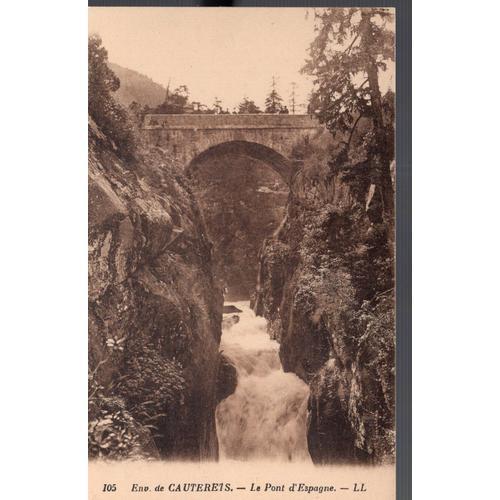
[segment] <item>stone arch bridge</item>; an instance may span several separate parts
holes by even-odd
[[[186,172],[195,167],[196,163],[213,154],[237,154],[265,162],[281,175],[288,184],[299,166],[297,162],[291,159],[291,154],[294,148],[312,139],[322,133],[325,129],[312,115],[260,114],[245,114],[237,115],[221,114],[217,115],[189,114],[147,114],[143,126],[143,135],[151,143],[165,150],[182,165]]]

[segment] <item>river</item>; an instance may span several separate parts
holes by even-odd
[[[256,316],[249,306],[249,302],[231,302],[224,305],[233,305],[242,311],[239,315],[239,322],[223,327],[221,349],[237,368],[238,382],[235,392],[217,406],[216,418],[221,460],[228,459],[245,461],[258,459],[288,461],[310,461],[307,445],[306,434],[307,404],[309,389],[306,383],[292,373],[284,373],[279,358],[279,344],[270,338],[267,332],[267,323],[264,318]]]

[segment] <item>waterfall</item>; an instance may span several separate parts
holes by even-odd
[[[284,372],[279,359],[279,344],[270,338],[267,332],[267,323],[265,319],[256,316],[249,306],[248,302],[227,303],[243,311],[238,314],[239,319],[223,326],[221,349],[226,357],[230,359],[237,369],[238,381],[235,392],[217,406],[216,419],[221,459],[227,459],[247,461],[257,459],[295,461],[310,461],[307,445],[306,434],[307,402],[310,388],[294,374]]]

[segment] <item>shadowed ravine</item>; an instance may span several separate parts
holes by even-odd
[[[235,365],[238,375],[236,391],[218,405],[216,413],[217,431],[220,449],[220,458],[241,460],[262,459],[293,461],[310,461],[306,438],[307,401],[309,393],[309,387],[294,374],[283,372],[279,357],[279,343],[270,339],[266,329],[266,320],[261,317],[256,317],[248,302],[235,302],[231,303],[243,311],[238,314],[239,322],[224,327],[221,342],[221,350]]]

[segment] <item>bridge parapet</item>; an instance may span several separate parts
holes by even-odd
[[[312,115],[268,114],[154,114],[145,115],[143,128],[147,130],[160,129],[180,130],[184,129],[195,130],[218,130],[231,129],[240,130],[263,129],[321,129],[322,127],[316,118]]]

